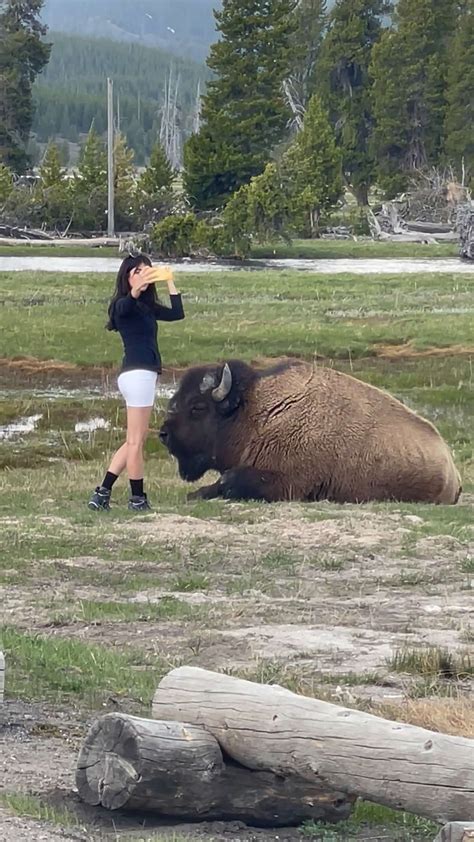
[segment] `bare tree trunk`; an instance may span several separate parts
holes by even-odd
[[[369,190],[368,185],[363,184],[351,188],[352,192],[353,192],[356,199],[357,203],[360,207],[367,207],[369,204]]]

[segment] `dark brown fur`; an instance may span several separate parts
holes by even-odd
[[[207,375],[207,382],[219,383],[223,366],[193,368],[187,372],[178,391],[170,403],[170,410],[162,430],[162,439],[178,459],[182,476],[194,481],[210,469],[221,472],[221,479],[213,485],[199,490],[196,496],[209,497],[221,495],[234,499],[297,500],[330,500],[338,503],[392,500],[451,504],[457,502],[461,491],[460,477],[448,447],[432,424],[416,414],[386,392],[331,369],[296,361],[259,371],[238,361],[231,361],[232,389],[222,404],[213,402],[210,388],[202,392],[199,387]]]

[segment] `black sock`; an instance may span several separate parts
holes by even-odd
[[[108,471],[106,474],[101,487],[105,488],[110,491],[113,487],[118,478],[118,476],[117,475],[113,473]]]
[[[131,492],[132,496],[143,497],[144,495],[144,480],[142,479],[135,480],[131,479],[130,482]]]

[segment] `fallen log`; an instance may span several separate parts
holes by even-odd
[[[51,242],[53,238],[52,236],[44,231],[35,229],[25,229],[20,227],[0,224],[0,235],[8,242],[12,243],[12,238],[16,238],[20,242],[31,240]]]
[[[61,248],[62,247],[80,246],[96,248],[105,247],[120,247],[122,241],[118,238],[101,237],[93,238],[54,238],[50,237],[41,239],[30,238],[0,237],[0,245],[7,245],[12,246],[19,245],[23,246],[28,245],[32,247],[39,247],[44,246]]]
[[[426,233],[431,234],[436,237],[440,234],[452,234],[456,236],[452,226],[447,224],[434,222],[418,221],[412,221],[406,220],[404,223],[407,231]]]
[[[213,820],[238,820],[257,826],[281,826],[296,825],[306,820],[334,822],[349,817],[354,799],[328,789],[318,781],[311,783],[295,776],[276,775],[268,771],[252,771],[224,758],[217,740],[203,728],[176,722],[162,722],[113,713],[104,716],[94,723],[86,737],[79,755],[76,773],[76,783],[79,795],[88,804],[102,806],[110,810],[124,809],[153,811],[161,815],[194,821]]]
[[[381,232],[377,239],[388,242],[401,242],[405,243],[410,242],[416,243],[435,244],[439,242],[456,242],[460,239],[455,232],[430,234],[413,231],[408,231],[401,233],[393,233]]]
[[[298,774],[313,783],[320,781],[327,787],[391,807],[425,816],[441,823],[471,820],[474,800],[474,741],[432,732],[418,727],[386,720],[360,711],[342,708],[319,700],[299,696],[281,687],[261,685],[196,668],[184,667],[172,671],[161,681],[153,700],[153,716],[162,720],[181,720],[205,727],[218,741],[225,753],[243,765],[256,770],[269,770],[277,774]]]

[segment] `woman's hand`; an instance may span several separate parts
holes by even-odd
[[[142,293],[148,288],[150,281],[150,276],[153,272],[152,267],[146,267],[140,266],[130,272],[129,280],[131,295],[134,299],[138,299]]]

